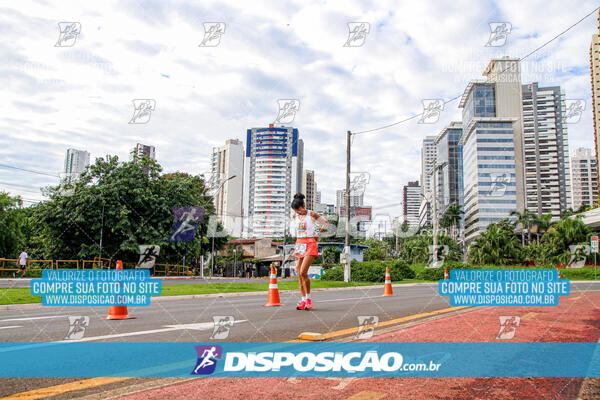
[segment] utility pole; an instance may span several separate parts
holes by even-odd
[[[432,210],[432,214],[433,236],[433,254],[432,267],[437,267],[438,257],[438,237],[437,239],[438,231],[437,206],[437,182],[436,178],[437,172],[437,165],[435,161],[434,162],[432,170],[433,176],[433,183]]]
[[[350,175],[351,143],[351,132],[347,130],[347,145],[346,176],[346,197],[345,201],[346,221],[345,248],[345,258],[344,279],[345,282],[350,282],[351,277],[350,262],[350,194]]]

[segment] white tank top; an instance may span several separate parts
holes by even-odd
[[[307,214],[301,220],[297,213],[294,218],[296,230],[296,238],[306,238],[315,237],[315,224],[311,215],[311,211],[307,209]]]

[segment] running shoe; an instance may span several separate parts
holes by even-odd
[[[298,310],[302,310],[306,309],[306,302],[307,301],[303,300],[299,302],[296,308]]]
[[[307,299],[306,302],[305,306],[305,310],[311,310],[313,308],[312,301],[311,299]]]

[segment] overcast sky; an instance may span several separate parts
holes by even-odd
[[[245,139],[246,129],[272,123],[278,114],[278,99],[299,99],[300,107],[291,126],[297,127],[305,144],[304,168],[315,170],[317,183],[325,202],[335,203],[335,191],[345,185],[345,132],[368,130],[422,113],[422,99],[450,99],[462,93],[469,80],[479,79],[490,58],[502,56],[521,57],[560,33],[599,5],[594,1],[516,1],[297,1],[208,2],[204,1],[18,1],[4,4],[0,11],[0,80],[2,91],[0,98],[0,164],[55,174],[61,172],[67,147],[89,150],[93,158],[113,153],[125,160],[136,141],[156,146],[156,156],[166,172],[182,171],[194,174],[206,173],[211,149],[230,138]],[[437,134],[449,121],[460,120],[461,112],[456,101],[447,104],[437,123],[418,124],[418,118],[390,128],[356,136],[352,153],[353,171],[368,171],[371,175],[364,202],[393,215],[401,215],[401,206],[381,208],[401,201],[402,186],[420,175],[420,143],[425,136]],[[577,147],[593,147],[593,138],[589,59],[589,47],[592,34],[597,31],[597,15],[592,15],[560,38],[523,62],[523,83],[538,81],[541,86],[561,85],[568,99],[586,99],[586,108],[579,123],[569,125],[570,153]],[[0,188],[31,201],[42,198],[39,187],[57,182],[58,178],[0,167]],[[129,124],[134,112],[133,99],[153,99],[157,103],[147,124]],[[490,37],[490,22],[509,22],[512,28],[504,46],[485,46]],[[226,29],[217,46],[199,46],[205,37],[205,22],[223,22]],[[368,22],[370,30],[362,46],[358,40],[344,47],[349,37],[348,22]],[[81,31],[74,42],[59,41],[59,22],[79,22]]]

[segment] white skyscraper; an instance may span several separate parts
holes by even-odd
[[[155,148],[154,146],[146,145],[139,143],[137,143],[134,149],[130,152],[131,158],[132,160],[137,162],[141,157],[145,155],[151,159],[155,159]]]
[[[346,195],[346,189],[336,190],[336,212],[340,215],[345,215]],[[353,194],[351,189],[350,202],[350,206],[352,211],[352,207],[362,207],[363,203],[364,193],[358,194]]]
[[[531,212],[538,215],[551,214],[554,218],[558,219],[563,211],[571,207],[571,181],[567,129],[567,125],[563,111],[565,107],[564,94],[558,86],[541,88],[535,83],[522,86],[523,100],[523,128],[524,150],[525,185],[526,194],[525,207]]]
[[[585,148],[579,148],[575,150],[574,154],[571,158],[572,192],[573,209],[577,210],[582,206],[593,206],[594,202],[598,202],[598,184],[596,159],[592,154],[591,149]]]
[[[421,181],[420,191],[421,195],[418,200],[420,205],[418,213],[419,223],[422,226],[431,225],[431,201],[433,198],[433,173],[432,173],[437,155],[435,142],[436,136],[427,136],[423,141],[421,151]]]
[[[244,223],[244,237],[254,238],[271,237],[282,237],[284,233],[284,225],[289,231],[291,211],[290,207],[294,194],[301,192],[302,184],[303,158],[303,143],[296,128],[288,127],[274,127],[272,123],[268,128],[253,128],[247,130],[247,135],[244,172],[244,212],[247,219]]]
[[[421,195],[421,188],[418,181],[408,182],[408,184],[403,187],[403,213],[404,221],[411,227],[419,225],[419,210]]]
[[[521,87],[520,64],[518,59],[503,58],[491,60],[484,73],[488,80],[470,82],[464,92],[459,105],[463,110],[463,132],[459,144],[462,148],[463,160],[464,212],[464,228],[466,241],[471,241],[491,223],[510,217],[512,211],[522,211],[524,207],[523,134],[522,116],[523,106]]]
[[[227,141],[224,146],[213,148],[211,160],[211,179],[210,183],[214,194],[214,198],[216,214],[227,233],[235,237],[241,237],[242,233],[242,212],[243,190],[244,162],[244,151],[242,142],[240,140],[232,139]]]
[[[67,183],[71,183],[77,180],[79,175],[90,163],[90,153],[86,151],[82,150],[78,150],[73,148],[69,148],[66,152],[64,167],[64,179]]]

